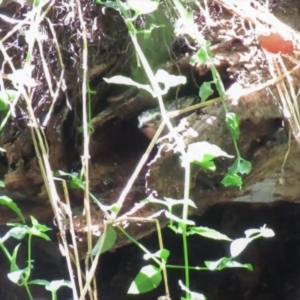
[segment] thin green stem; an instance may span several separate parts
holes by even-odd
[[[30,291],[28,284],[26,284],[28,283],[24,284],[24,287],[30,300],[33,300],[33,297]]]
[[[9,261],[11,262],[12,258],[12,257],[2,242],[0,243],[0,247],[3,252]]]
[[[166,265],[167,268],[172,269],[185,269],[185,266],[177,265]],[[189,265],[188,269],[191,270],[198,270],[196,271],[203,270],[210,270],[206,267],[190,267]]]
[[[136,245],[144,252],[147,254],[151,255],[151,256],[152,260],[156,262],[161,268],[162,266],[162,265],[161,261],[157,258],[153,256],[152,257],[152,253],[146,248],[141,244],[138,242],[127,233],[121,226],[117,226],[118,228],[122,233],[123,234]]]
[[[187,227],[186,222],[188,218],[188,210],[189,206],[188,205],[190,186],[190,162],[184,157],[183,156],[185,172],[184,192],[184,196],[183,213],[182,220],[183,218],[182,226],[181,224],[182,232],[184,261],[185,279],[185,284],[188,290],[190,286],[189,267],[188,243],[187,238]],[[186,299],[190,299],[190,294],[186,291]]]

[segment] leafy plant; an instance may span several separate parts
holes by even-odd
[[[64,280],[51,282],[40,280],[30,280],[31,271],[34,267],[32,257],[32,239],[34,236],[49,241],[50,237],[45,233],[51,229],[44,225],[39,223],[33,216],[30,217],[31,221],[31,226],[26,225],[24,216],[19,208],[13,200],[6,196],[0,196],[0,204],[8,207],[17,214],[22,223],[8,223],[7,226],[12,227],[0,239],[0,248],[9,262],[10,266],[10,271],[7,275],[10,280],[11,281],[19,286],[24,287],[30,300],[33,299],[30,289],[30,285],[36,284],[43,285],[52,293],[52,300],[57,300],[57,296],[56,294],[59,287],[64,285],[71,287],[70,282]],[[27,266],[22,269],[17,265],[18,253],[21,243],[17,244],[11,254],[4,244],[10,237],[20,241],[27,237]]]
[[[152,13],[157,7],[159,1],[148,0],[143,2],[131,0],[124,2],[118,1],[105,1],[97,0],[97,2],[118,10],[123,17],[139,59],[148,77],[150,85],[141,84],[122,76],[116,76],[105,80],[109,83],[131,85],[141,88],[149,92],[152,96],[157,98],[163,119],[163,123],[167,125],[175,140],[181,155],[182,165],[185,171],[184,194],[182,200],[168,199],[161,200],[150,197],[143,202],[159,203],[167,207],[165,214],[170,221],[169,227],[175,232],[182,234],[182,238],[184,254],[184,267],[166,265],[170,252],[162,247],[155,253],[150,253],[138,243],[139,247],[147,253],[144,257],[147,261],[150,257],[157,265],[150,264],[143,267],[131,285],[128,292],[136,294],[148,291],[156,287],[164,277],[166,281],[166,267],[171,268],[176,267],[185,269],[185,284],[180,284],[186,295],[184,299],[192,299],[197,293],[190,291],[189,270],[193,268],[200,270],[219,270],[230,267],[243,267],[251,270],[251,266],[247,264],[240,264],[233,260],[253,239],[264,236],[268,237],[274,235],[273,231],[265,229],[246,231],[246,238],[233,241],[228,237],[218,232],[208,228],[196,227],[194,223],[188,219],[189,206],[195,207],[195,205],[189,198],[190,184],[190,163],[196,164],[203,168],[214,171],[216,167],[213,160],[217,156],[232,157],[216,146],[205,142],[191,144],[186,148],[183,142],[173,129],[164,107],[162,96],[167,93],[169,88],[186,82],[183,78],[172,76],[161,70],[154,74],[135,36],[142,31],[135,29],[133,21],[142,14]],[[242,184],[241,175],[251,172],[251,164],[241,157],[237,144],[240,134],[238,117],[233,113],[228,111],[225,99],[225,90],[220,76],[212,61],[212,54],[210,50],[210,44],[200,37],[197,27],[193,20],[193,14],[187,11],[179,0],[171,0],[180,19],[176,25],[180,24],[174,31],[183,35],[189,35],[197,44],[199,49],[191,59],[191,64],[200,64],[210,67],[214,81],[203,83],[199,90],[199,96],[203,102],[213,93],[212,84],[216,87],[222,101],[226,118],[225,122],[233,141],[237,158],[222,181],[225,186],[236,186],[241,188]],[[225,257],[215,262],[204,262],[206,267],[189,267],[187,235],[198,234],[210,238],[226,240],[231,242],[231,257]],[[182,219],[171,212],[174,205],[182,205]],[[165,281],[166,297],[170,294]],[[159,87],[159,83],[164,83],[165,88],[163,90]],[[205,299],[204,295],[196,295],[201,299]],[[118,201],[118,205],[122,206],[122,201]],[[123,233],[127,235],[125,231],[121,229]],[[126,198],[119,197],[123,200]]]

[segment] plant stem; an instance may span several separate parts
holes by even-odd
[[[185,172],[184,194],[183,214],[182,219],[183,221],[181,226],[182,230],[183,248],[184,260],[185,280],[185,284],[188,290],[189,290],[190,283],[189,272],[188,248],[187,233],[187,227],[186,222],[188,218],[188,205],[190,186],[190,162],[184,157],[183,156]],[[190,295],[187,291],[186,294],[186,299],[190,299]]]

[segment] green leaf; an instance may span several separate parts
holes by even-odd
[[[180,225],[184,225],[184,226],[186,225],[191,226],[195,225],[195,222],[190,220],[184,220],[174,215],[167,211],[165,211],[166,218],[168,218],[168,219],[176,222]]]
[[[201,102],[203,102],[207,100],[214,92],[212,88],[211,87],[211,82],[204,82],[201,86],[199,92],[199,96],[201,100]]]
[[[213,161],[212,160],[217,157],[226,157],[230,158],[234,157],[221,150],[218,146],[212,144],[205,141],[203,142],[199,142],[191,144],[188,145],[187,153],[185,157],[186,159],[185,161],[183,158],[183,163],[193,163],[198,165],[206,169],[208,169],[212,171],[215,171],[215,165]]]
[[[149,195],[148,197],[140,201],[142,203],[153,203],[167,206],[169,210],[171,210],[173,206],[178,206],[178,205],[182,206],[183,205],[187,205],[194,208],[198,208],[197,207],[194,202],[190,199],[182,199],[164,198],[164,200],[156,199],[153,195]]]
[[[148,29],[141,30],[137,30],[137,34],[142,34],[144,35],[144,39],[149,39],[151,38],[151,34],[154,29],[165,27],[164,25],[160,25],[160,26],[154,24],[150,24],[150,28]]]
[[[221,183],[226,187],[228,187],[232,186],[233,187],[237,187],[241,188],[242,186],[242,179],[239,175],[235,174],[226,174],[226,176],[222,179]]]
[[[216,240],[220,240],[233,241],[229,237],[213,229],[212,229],[205,227],[193,227],[189,229],[188,235],[195,234],[196,234],[212,239]]]
[[[159,4],[159,0],[142,0],[144,1],[136,0],[127,0],[127,3],[130,9],[134,10],[137,14],[147,14],[151,13],[156,10]]]
[[[231,261],[231,258],[224,257],[216,261],[204,261],[204,263],[207,268],[212,271],[216,270],[220,270],[224,268],[222,267],[228,263],[228,261]]]
[[[261,233],[262,237],[268,238],[276,236],[275,235],[275,234],[273,230],[265,227],[265,226],[261,228]]]
[[[19,94],[16,90],[12,90],[6,89],[7,90],[0,91],[0,111],[4,111],[8,109],[9,105],[9,103],[14,101]]]
[[[70,178],[70,187],[73,189],[82,189],[84,186],[84,182],[83,182],[81,177],[79,173],[77,172],[68,173],[60,170],[59,170],[55,172],[55,176],[60,177],[66,177]]]
[[[131,78],[119,75],[115,76],[114,76],[108,79],[109,78],[104,78],[104,79],[107,83],[120,84],[131,86],[134,86],[140,89],[143,89],[147,91],[153,96],[154,94],[150,86],[150,85],[141,84],[132,80]]]
[[[25,68],[15,70],[14,73],[8,75],[12,82],[12,83],[16,89],[17,88],[24,85],[25,86],[31,88],[37,87],[38,86],[42,83],[38,81],[33,78],[32,77],[32,73],[34,69],[34,65],[26,65]],[[24,31],[26,41],[31,43],[31,40],[36,38],[32,35],[32,30],[26,30],[28,31]]]
[[[10,264],[10,272],[20,271],[19,270],[19,269],[17,265],[17,256],[19,248],[21,244],[18,244],[14,249],[11,257]]]
[[[172,75],[165,71],[166,70],[159,69],[155,75],[155,80],[156,78],[157,82],[161,83],[164,85],[164,89],[162,90],[161,91],[161,95],[163,95],[167,94],[170,88],[175,87],[181,84],[185,84],[186,82],[186,78],[185,76],[177,75]]]
[[[260,229],[247,229],[245,232],[246,237],[249,238],[253,237],[254,235],[258,235],[262,232],[261,231]]]
[[[100,0],[96,0],[96,3],[102,4],[107,7],[110,8],[112,8],[116,10],[119,10],[119,7],[116,1],[114,0],[108,0],[104,1]]]
[[[174,225],[168,225],[168,226],[174,233],[178,234],[182,234],[183,231],[182,228],[179,227]]]
[[[249,270],[249,271],[253,271],[253,268],[251,264],[247,263],[243,264],[236,261],[228,261],[224,266],[224,268],[245,268]]]
[[[160,250],[153,254],[154,253],[148,253],[144,254],[143,258],[145,259],[143,260],[148,260],[153,258],[154,257],[160,258],[166,262],[170,254],[170,251],[166,249],[161,249],[163,250]]]
[[[28,235],[29,229],[30,231],[29,226],[16,223],[9,223],[6,225],[11,226],[16,226],[12,228],[6,233],[10,236],[18,240],[20,240],[24,238],[27,233]]]
[[[166,249],[161,249],[163,250],[160,250],[154,254],[156,255],[166,262],[170,255],[170,251]]]
[[[21,211],[18,206],[14,203],[12,199],[6,196],[0,196],[0,204],[8,207],[13,211],[16,213],[23,223],[25,223],[25,219]]]
[[[27,270],[25,269],[21,270],[20,270],[12,272],[7,274],[7,276],[9,279],[11,281],[16,284],[20,284],[19,285],[23,282],[23,277],[25,274]]]
[[[266,225],[265,225],[259,229],[249,229],[245,231],[245,234],[247,238],[250,238],[254,236],[254,235],[258,235],[258,236],[267,238],[276,236],[273,230],[266,227]]]
[[[193,292],[187,287],[183,284],[181,280],[179,280],[179,285],[182,290],[183,291],[189,294],[191,296],[188,299],[184,298],[181,297],[181,300],[191,300],[189,299],[196,300],[207,300],[205,296],[204,295],[199,293]]]
[[[0,180],[0,188],[5,188],[5,184],[4,181]],[[1,152],[1,148],[0,150]]]
[[[239,174],[243,175],[244,174],[248,174],[251,172],[252,166],[250,162],[241,158],[237,158],[234,163],[233,163],[231,167],[228,168],[228,172],[231,174]]]
[[[94,133],[95,129],[94,129],[93,125],[89,124],[88,125],[88,132],[90,135]],[[77,132],[82,133],[83,133],[84,129],[83,130],[83,126],[79,126],[75,129],[77,129]]]
[[[46,286],[49,284],[49,281],[40,279],[35,279],[37,280],[33,280],[27,283],[32,284]]]
[[[42,232],[38,231],[35,231],[34,229],[34,234],[32,235],[38,236],[38,237],[43,239],[47,241],[51,241],[51,240],[48,235]]]
[[[194,55],[192,55],[190,59],[190,63],[193,65],[201,65],[205,66],[209,64],[212,56],[210,52],[210,43],[208,42],[206,42],[205,46],[200,48]]]
[[[233,241],[230,246],[230,252],[232,257],[235,257],[239,255],[247,246],[252,240],[253,239],[245,238],[240,238]]]
[[[41,7],[48,3],[50,0],[34,0],[33,2],[33,6],[36,7],[41,6]]]
[[[92,250],[92,255],[94,256],[98,253],[100,245],[103,243],[103,246],[100,253],[103,253],[107,251],[112,248],[115,244],[117,237],[116,231],[115,230],[112,226],[108,226],[107,228],[106,235],[104,242],[104,243],[102,242],[103,238],[103,236],[101,236],[98,240],[96,244]]]
[[[73,178],[72,176],[70,183],[71,190],[72,189],[79,189],[84,188],[84,183],[81,178]]]
[[[30,216],[31,220],[32,226],[30,229],[30,233],[33,235],[38,236],[44,239],[49,240],[51,239],[44,233],[51,230],[52,229],[43,224],[41,224],[32,216]]]
[[[111,205],[110,209],[113,214],[116,215],[119,213],[122,208],[122,205],[118,204],[119,203],[115,203]]]
[[[142,268],[130,286],[128,292],[128,294],[137,294],[144,293],[150,291],[154,289],[159,285],[162,280],[161,269],[157,268],[158,267],[151,265],[149,265]]]
[[[186,34],[190,36],[194,39],[196,39],[196,34],[198,33],[197,26],[194,21],[192,13],[187,11],[180,1],[178,0],[174,0],[171,2],[173,2],[180,17],[177,20],[175,26],[175,33],[177,36]]]
[[[45,286],[46,290],[53,292],[55,292],[61,287],[65,286],[71,288],[72,288],[72,285],[70,281],[66,280],[53,280]]]
[[[236,114],[230,112],[226,114],[226,118],[225,121],[226,125],[232,136],[236,141],[238,140],[240,135],[239,120]]]
[[[206,261],[204,262],[207,268],[212,271],[217,270],[221,271],[222,270],[226,268],[245,268],[251,271],[253,270],[251,264],[242,264],[238,262],[232,260],[232,258],[224,257],[216,261]]]
[[[195,208],[197,208],[196,204],[190,199],[177,199],[169,198],[165,197],[165,204],[170,210],[173,206],[180,205],[186,205]]]

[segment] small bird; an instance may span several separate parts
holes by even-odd
[[[143,133],[147,138],[152,139],[154,136],[162,121],[162,117],[161,112],[159,107],[155,107],[157,108],[149,109],[141,113],[138,117],[138,127]],[[168,101],[165,105],[165,108],[167,112],[178,110],[188,107],[199,102],[199,98],[195,96],[185,96],[187,97],[182,97],[175,100]],[[172,124],[176,125],[178,118],[174,118],[176,119],[171,120]],[[166,130],[162,132],[167,134]]]

